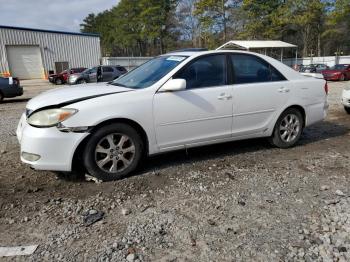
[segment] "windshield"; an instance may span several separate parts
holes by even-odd
[[[83,74],[87,74],[96,73],[97,71],[97,67],[92,68],[88,69],[87,69],[82,72]]]
[[[336,65],[331,69],[336,70],[342,70],[347,69],[345,68],[349,65],[343,65],[339,64],[337,65]]]
[[[163,56],[157,57],[147,62],[112,82],[113,85],[120,86],[137,89],[146,88],[152,85],[158,81],[173,69],[179,64],[187,58],[186,56],[175,56],[168,55],[170,56]]]

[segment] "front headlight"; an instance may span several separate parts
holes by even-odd
[[[67,119],[79,111],[75,109],[63,108],[58,108],[56,109],[51,109],[43,110],[33,114],[29,117],[27,121],[30,125],[38,127],[50,127],[54,126],[63,121]]]

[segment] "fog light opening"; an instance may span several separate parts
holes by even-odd
[[[37,161],[42,157],[39,155],[25,152],[21,152],[23,153],[21,154],[23,159],[25,159],[27,161],[33,162]]]

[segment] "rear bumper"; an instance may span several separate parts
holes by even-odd
[[[322,121],[326,118],[328,113],[329,105],[327,101],[324,101],[326,102],[314,104],[307,107],[306,108],[306,121],[305,126],[309,126]]]
[[[324,75],[324,79],[328,81],[339,81],[340,79],[340,75],[330,76],[328,76]]]
[[[1,90],[4,95],[5,98],[10,98],[23,95],[23,87],[19,86],[10,86]]]
[[[342,106],[349,107],[350,109],[350,90],[344,90],[342,96],[342,98],[341,103],[344,105]]]

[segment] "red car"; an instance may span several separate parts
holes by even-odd
[[[324,77],[325,80],[339,81],[350,80],[350,64],[338,64],[331,68],[332,69],[322,71],[322,73]]]
[[[67,81],[70,73],[71,74],[80,73],[87,69],[82,67],[80,68],[73,68],[69,70],[65,70],[58,74],[53,74],[49,75],[49,82],[59,85],[62,84],[67,83]]]

